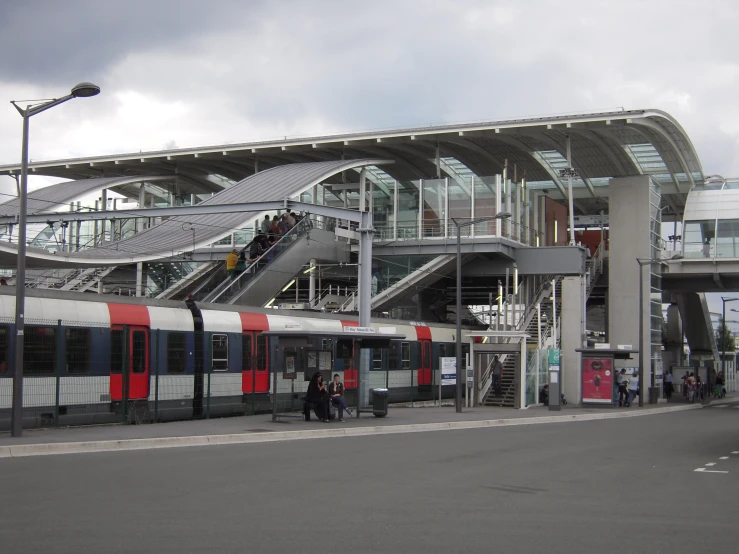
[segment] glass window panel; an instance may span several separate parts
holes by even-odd
[[[185,333],[179,332],[170,332],[167,337],[167,372],[180,374],[185,372],[186,368],[186,337]]]
[[[267,369],[267,337],[263,335],[259,334],[256,338],[256,345],[257,349],[256,354],[256,370],[262,371]]]
[[[684,240],[684,255],[686,258],[709,257],[713,254],[715,237],[716,220],[698,220],[696,221],[686,221],[684,227],[683,242]]]
[[[242,334],[242,371],[250,371],[252,368],[252,338],[250,334]]]
[[[463,220],[471,218],[472,183],[472,179],[465,180],[459,179],[450,179],[448,192],[449,196],[448,204],[449,210],[448,217]],[[449,227],[450,236],[452,237],[454,226],[450,220]]]
[[[68,328],[65,332],[66,354],[66,369],[68,374],[84,374],[89,372],[90,367],[89,363],[90,357],[90,329],[78,328]]]
[[[123,330],[112,330],[110,334],[111,342],[111,347],[110,352],[111,356],[110,361],[110,368],[111,374],[118,374],[122,373],[122,368],[124,352],[123,345]]]
[[[146,331],[134,331],[133,334],[132,363],[132,372],[138,374],[146,372]]]
[[[376,237],[383,240],[392,239],[393,235],[394,211],[394,182],[389,183],[383,182],[376,182],[373,186],[373,225],[375,229]]]
[[[489,177],[478,177],[474,178],[475,205],[475,218],[492,217],[496,215],[496,197],[495,193],[496,189],[495,180],[495,176]],[[493,220],[479,223],[475,225],[475,235],[481,236],[497,234],[497,222]],[[462,236],[466,236],[463,231]]]
[[[56,339],[55,328],[51,327],[42,327],[26,326],[24,332],[24,366],[23,370],[25,375],[43,375],[54,374],[56,367]]]
[[[406,182],[398,181],[398,204],[397,208],[398,218],[397,224],[398,234],[398,239],[409,239],[418,238],[419,201],[420,197],[419,182],[417,181]]]
[[[8,358],[9,336],[9,331],[7,326],[0,326],[0,375],[6,374],[8,370]]]
[[[228,336],[224,334],[214,334],[212,337],[212,363],[213,371],[228,371]]]
[[[383,349],[379,348],[372,348],[372,370],[382,370],[382,355]]]
[[[719,220],[717,225],[716,248],[716,257],[734,258],[739,256],[739,250],[737,247],[737,237],[739,237],[739,220]]]
[[[401,353],[402,369],[410,369],[411,364],[410,355],[410,344],[407,342],[403,342],[401,345]]]
[[[444,222],[446,214],[446,193],[445,189],[446,185],[445,179],[423,180],[423,234],[424,238],[440,237],[444,237]]]
[[[399,360],[398,357],[398,344],[391,342],[388,351],[388,369],[397,369]]]

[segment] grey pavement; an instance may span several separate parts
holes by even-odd
[[[739,410],[736,402],[706,408],[641,417],[569,423],[239,445],[0,459],[0,533],[4,553],[144,552],[175,553],[310,553],[321,551],[353,553],[547,552],[551,554],[602,553],[683,553],[736,551],[736,499],[739,494],[739,437],[736,432]],[[718,473],[696,472],[700,467]]]
[[[545,407],[534,407],[524,410],[484,407],[464,409],[462,413],[456,413],[453,407],[390,407],[388,418],[377,418],[369,413],[357,418],[347,418],[345,422],[322,423],[313,417],[311,422],[306,422],[300,417],[283,418],[274,423],[270,414],[172,422],[166,423],[130,425],[107,425],[25,430],[21,438],[11,437],[9,433],[0,433],[0,447],[24,445],[69,443],[97,441],[128,441],[140,439],[158,439],[184,437],[199,437],[246,434],[264,435],[268,433],[322,431],[345,429],[350,430],[358,428],[438,424],[452,422],[508,422],[513,420],[535,418],[557,418],[565,420],[576,416],[606,414],[614,415],[618,414],[625,415],[643,410],[663,410],[676,408],[673,404],[661,404],[636,408],[622,408],[604,407],[586,408],[569,405],[563,407],[561,411],[550,411]]]

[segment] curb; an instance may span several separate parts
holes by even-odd
[[[298,431],[280,431],[255,434],[251,433],[134,439],[0,446],[0,458],[9,458],[50,455],[94,453],[172,448],[261,443],[309,439],[384,435],[451,430],[463,430],[500,427],[601,420],[644,416],[699,409],[702,405],[689,405],[666,408],[645,409],[640,411],[611,413],[597,413],[520,418],[445,422],[332,429],[321,429]]]

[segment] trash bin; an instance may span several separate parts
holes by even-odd
[[[659,388],[657,387],[649,387],[648,391],[649,393],[649,404],[656,404],[658,403],[659,395]]]
[[[373,414],[377,417],[384,417],[388,415],[389,395],[389,390],[385,388],[372,389],[372,402]]]

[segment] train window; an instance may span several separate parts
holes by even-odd
[[[111,352],[110,367],[111,374],[118,374],[122,373],[124,351],[123,346],[123,330],[111,330],[110,335],[111,341],[110,354]]]
[[[327,338],[329,339],[326,338],[322,339],[322,345],[321,350],[326,351],[332,351],[333,349],[333,339]]]
[[[0,326],[0,375],[7,373],[8,369],[7,364],[8,356],[9,334],[7,326]]]
[[[85,374],[89,372],[90,366],[90,330],[83,328],[67,328],[65,331],[66,353],[66,369],[68,374]]]
[[[411,365],[410,352],[410,344],[407,342],[401,342],[401,353],[402,369],[410,369]]]
[[[51,327],[25,327],[24,336],[24,368],[23,370],[25,375],[37,375],[54,374],[56,367],[56,337],[55,328]]]
[[[167,336],[167,373],[184,373],[186,369],[187,346],[186,343],[186,334],[182,332],[170,332]]]
[[[267,370],[267,337],[261,334],[256,336],[256,361],[257,365],[256,370]]]
[[[352,364],[352,346],[353,342],[352,339],[342,339],[337,341],[336,358],[342,360],[343,365],[344,369],[349,369]]]
[[[382,357],[383,349],[379,348],[372,348],[372,370],[382,370]]]
[[[390,345],[388,351],[388,365],[389,369],[397,369],[399,361],[398,358],[398,344],[393,341]]]
[[[242,371],[250,371],[252,368],[252,338],[250,334],[242,334]]]
[[[136,374],[145,373],[146,369],[146,331],[133,331],[132,368],[132,372]]]
[[[442,344],[439,344],[439,357],[446,357],[446,344]]]
[[[224,334],[214,334],[212,337],[212,365],[213,371],[228,371],[228,336]]]

